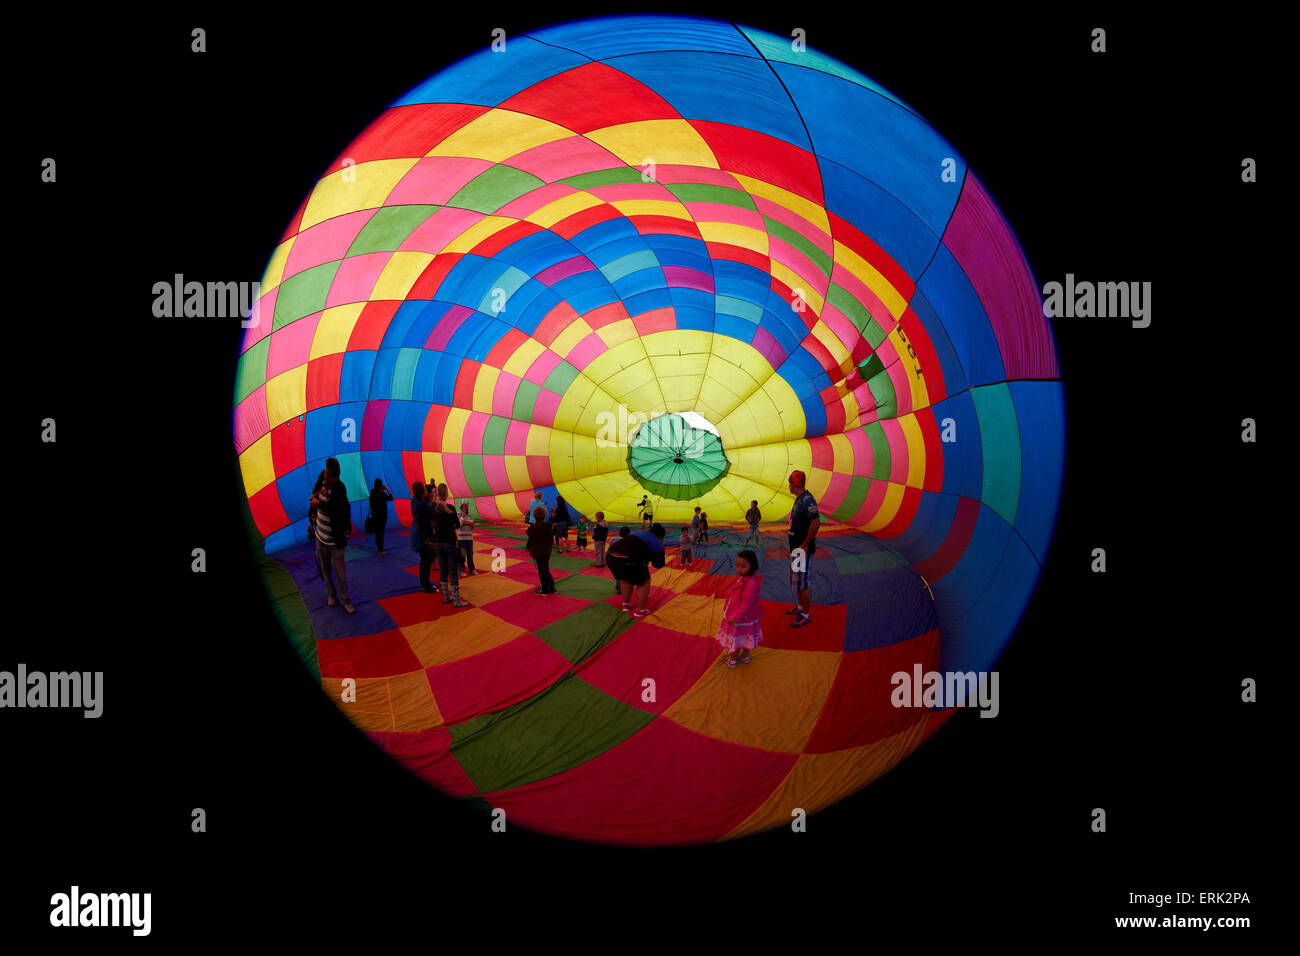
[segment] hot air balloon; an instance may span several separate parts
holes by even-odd
[[[921,707],[892,703],[896,674],[988,672],[1009,640],[1037,584],[1056,520],[1064,456],[1064,406],[1055,346],[1027,260],[998,206],[958,151],[907,104],[848,65],[759,30],[692,17],[630,16],[553,25],[460,60],[403,95],[340,153],[303,202],[271,255],[235,374],[233,437],[271,601],[306,663],[350,719],[396,760],[444,792],[496,808],[524,827],[579,840],[635,845],[714,842],[789,824],[793,807],[811,812],[848,796],[896,765],[942,723],[956,701]],[[307,539],[309,495],[324,459],[335,457],[350,490],[382,480],[395,494],[398,520],[410,524],[410,484],[438,477],[475,514],[479,575],[460,582],[470,608],[454,609],[416,588],[414,555],[348,549],[355,616],[327,606]],[[623,614],[606,573],[578,555],[552,557],[559,596],[541,599],[523,542],[523,516],[539,490],[582,514],[637,526],[644,496],[666,526],[704,509],[720,542],[697,547],[695,567],[655,571],[648,618]],[[742,521],[753,499],[763,513],[763,641],[748,664],[728,670],[714,640],[743,534],[724,527]],[[803,470],[824,522],[811,560],[812,625],[790,629],[786,477]]]

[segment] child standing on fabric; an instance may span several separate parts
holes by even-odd
[[[690,568],[692,559],[692,543],[689,528],[685,524],[680,527],[680,544],[681,566],[684,568]]]
[[[708,529],[707,512],[701,512],[700,517],[700,529],[701,541],[706,542],[708,541]]]
[[[605,544],[608,537],[608,526],[603,512],[598,511],[595,515],[596,520],[593,529],[592,537],[595,556],[594,566],[600,568],[604,567]]]
[[[473,547],[473,533],[474,519],[470,516],[468,502],[463,502],[460,506],[460,526],[457,533],[458,545],[461,550],[460,563],[461,567],[468,576],[477,574],[474,564]]]
[[[554,530],[547,520],[547,511],[539,506],[534,511],[534,521],[527,529],[527,545],[529,553],[536,565],[539,578],[539,586],[534,593],[541,595],[552,595],[557,593],[554,579],[549,570],[549,562],[551,558]]]
[[[584,517],[575,525],[576,539],[576,547],[585,557],[585,552],[587,544],[587,523]]]
[[[757,573],[757,556],[753,551],[745,550],[737,554],[736,563],[737,578],[727,597],[723,612],[724,616],[716,637],[724,649],[728,651],[727,666],[733,668],[742,663],[750,663],[750,651],[762,641],[761,622],[763,614],[760,599],[762,576]]]
[[[761,514],[756,500],[751,500],[751,505],[745,516],[749,526],[749,535],[746,540],[746,544],[752,539],[757,547],[759,542],[758,527],[761,520]]]
[[[691,527],[691,534],[692,542],[699,542],[700,514],[701,510],[699,506],[695,506]]]

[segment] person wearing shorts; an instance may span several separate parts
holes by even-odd
[[[610,545],[606,555],[606,562],[622,595],[622,608],[636,618],[644,618],[649,613],[646,606],[650,589],[650,565],[658,569],[665,567],[665,553],[663,542],[666,533],[662,525],[656,523],[648,530],[639,530],[616,540]],[[635,592],[635,610],[632,604]]]

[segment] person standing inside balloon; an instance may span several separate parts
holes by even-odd
[[[664,568],[666,558],[663,542],[666,532],[662,525],[656,523],[648,530],[639,530],[617,540],[610,546],[606,560],[622,594],[622,609],[631,613],[634,618],[644,618],[649,612],[646,606],[650,589],[650,564],[659,569]],[[635,590],[636,606],[633,611],[633,594]]]
[[[641,529],[645,529],[652,523],[653,515],[648,498],[648,495],[644,495],[638,506],[638,510],[642,513],[643,524]]]
[[[695,506],[691,524],[691,537],[693,544],[699,541],[701,515],[701,507]]]
[[[609,529],[603,512],[598,511],[595,515],[595,521],[592,532],[592,537],[595,554],[595,560],[594,567],[601,568],[605,567],[605,549]]]
[[[811,589],[809,564],[816,549],[815,536],[821,524],[816,499],[806,488],[806,476],[801,470],[794,470],[788,478],[789,491],[796,497],[791,511],[788,541],[790,549],[790,582],[797,599],[796,606],[785,613],[797,616],[791,627],[797,628],[805,626],[811,622]]]
[[[555,539],[557,548],[560,553],[564,553],[568,548],[568,536],[571,520],[571,516],[562,497],[557,496],[554,514]]]
[[[440,575],[440,587],[443,597],[443,603],[459,608],[467,606],[467,602],[462,601],[459,593],[458,556],[459,549],[457,534],[459,521],[446,484],[439,484],[438,489],[438,498],[433,508],[434,539],[436,544]]]
[[[459,525],[457,533],[458,543],[461,552],[459,556],[459,564],[461,571],[467,575],[476,575],[473,552],[473,534],[474,520],[469,513],[469,502],[464,502],[460,504]]]
[[[435,591],[430,582],[430,576],[432,565],[436,557],[436,549],[432,519],[432,513],[426,485],[419,481],[412,483],[412,518],[410,543],[412,549],[418,553],[420,558],[418,575],[421,589],[431,594]]]
[[[746,513],[745,517],[749,525],[749,535],[746,539],[746,544],[752,539],[756,546],[761,542],[758,533],[758,527],[761,520],[761,514],[756,500],[751,500],[751,507]]]
[[[376,548],[378,555],[384,555],[384,539],[388,514],[387,502],[393,501],[394,497],[380,479],[376,478],[371,492],[369,496],[370,518],[369,523],[375,535]]]
[[[539,586],[534,593],[541,595],[553,595],[557,593],[554,579],[549,570],[549,563],[552,549],[553,531],[544,508],[539,506],[533,512],[534,519],[527,531],[527,546],[530,556],[535,563],[539,578]]]
[[[320,566],[327,586],[328,606],[333,607],[340,603],[348,614],[356,613],[349,597],[345,558],[348,537],[351,531],[351,513],[345,484],[340,480],[340,465],[336,458],[331,457],[326,460],[323,485],[310,497],[309,505],[316,507],[317,552]]]
[[[745,550],[738,553],[736,560],[737,579],[729,592],[724,606],[723,620],[715,637],[728,653],[727,666],[733,668],[742,663],[749,663],[751,659],[750,653],[762,639],[761,624],[763,614],[760,597],[763,576],[757,573],[757,556],[753,551]]]

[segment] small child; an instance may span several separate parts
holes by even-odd
[[[680,543],[681,567],[688,568],[691,566],[692,556],[692,544],[689,527],[683,524],[680,528]]]
[[[752,539],[757,547],[759,542],[758,527],[761,520],[761,514],[756,500],[751,500],[751,505],[745,516],[749,526],[749,535],[746,540],[746,544]]]
[[[593,529],[592,537],[595,556],[594,566],[600,568],[604,567],[605,544],[608,537],[608,526],[603,512],[598,511],[595,515],[596,520]]]
[[[727,596],[721,623],[716,638],[728,653],[727,666],[733,668],[742,663],[749,663],[751,659],[750,651],[762,641],[761,622],[763,613],[760,598],[762,576],[757,573],[757,556],[752,550],[743,550],[736,557],[736,567],[737,579]]]
[[[458,546],[461,552],[460,557],[460,565],[462,573],[469,575],[477,575],[474,564],[473,545],[473,533],[474,519],[470,516],[468,501],[460,504],[460,526],[457,532]]]
[[[708,541],[708,529],[707,512],[701,512],[700,517],[700,529],[701,541],[706,542]]]
[[[691,534],[692,542],[699,542],[699,533],[701,508],[697,505],[694,510],[691,526]]]
[[[585,557],[585,552],[587,544],[587,523],[584,518],[578,522],[575,527],[576,539],[576,547]]]

